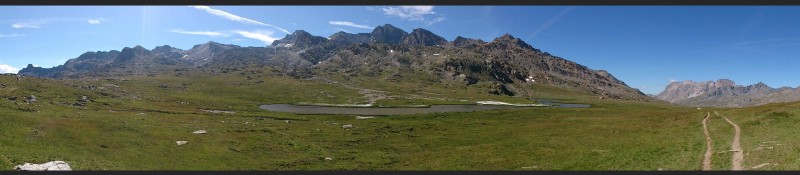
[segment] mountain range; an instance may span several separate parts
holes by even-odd
[[[269,67],[279,70],[288,76],[303,78],[332,76],[349,77],[365,77],[385,81],[418,81],[469,86],[477,84],[488,85],[487,92],[498,95],[518,96],[536,90],[529,87],[531,83],[551,85],[613,99],[649,100],[654,99],[631,87],[604,70],[595,70],[535,48],[518,38],[505,34],[489,42],[457,36],[454,41],[449,41],[425,29],[417,28],[408,33],[389,24],[376,27],[371,33],[352,33],[339,32],[327,37],[315,36],[303,30],[297,30],[266,47],[243,47],[212,42],[197,45],[186,51],[166,45],[149,50],[140,46],[126,47],[120,50],[88,52],[69,60],[62,65],[51,68],[28,66],[18,72],[22,75],[56,78],[70,78],[145,75],[192,69],[217,71],[250,67]]]
[[[736,85],[734,81],[727,79],[721,79],[714,81],[709,81],[695,82],[690,80],[679,82],[673,82],[668,85],[663,92],[659,93],[654,97],[675,104],[690,106],[705,107],[743,107],[767,104],[770,103],[783,102],[800,101],[800,87],[794,88],[789,87],[773,88],[761,82],[749,86]]]

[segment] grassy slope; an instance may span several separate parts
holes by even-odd
[[[533,85],[537,92],[533,97],[555,99],[564,102],[593,104],[593,108],[579,109],[536,108],[487,111],[468,113],[445,113],[393,116],[361,120],[345,115],[298,115],[265,111],[256,107],[263,103],[313,102],[318,103],[355,103],[367,100],[354,90],[313,81],[255,75],[249,80],[242,74],[234,73],[226,75],[195,74],[187,76],[132,77],[127,80],[56,80],[28,78],[20,84],[14,83],[12,77],[0,76],[0,82],[8,86],[0,90],[0,97],[36,94],[39,101],[33,104],[12,103],[7,100],[0,100],[0,162],[0,167],[9,168],[26,162],[67,161],[75,169],[83,170],[114,169],[128,170],[147,169],[213,170],[266,169],[391,169],[544,170],[648,170],[665,169],[692,170],[699,169],[705,144],[700,121],[709,109],[700,110],[653,103],[611,100],[598,100],[593,96],[562,91],[547,86]],[[510,102],[531,102],[525,99],[487,95],[478,88],[448,88],[434,84],[424,86],[359,80],[358,86],[401,94],[426,92],[433,97],[470,100],[494,100]],[[752,149],[752,125],[740,120],[744,132],[743,147]],[[119,88],[109,87],[102,91],[75,88],[68,84],[89,85],[117,84]],[[74,103],[83,94],[95,100],[84,107],[66,105],[55,101]],[[730,154],[714,154],[715,168],[722,164],[729,164]],[[760,125],[764,131],[775,125],[783,126],[779,120],[796,121],[777,117],[770,123]],[[712,119],[713,130],[726,130],[724,120]],[[237,114],[216,114],[203,112],[198,109],[229,110]],[[388,104],[409,104],[411,100],[384,100]],[[729,148],[729,143],[716,143],[716,151]],[[460,103],[456,101],[428,100],[424,103]],[[191,131],[206,129],[209,134],[195,135]],[[756,153],[745,156],[745,165],[752,166],[749,162]],[[176,146],[176,140],[188,140],[188,145]],[[347,130],[341,128],[342,124],[353,124],[355,128]],[[721,110],[735,121],[743,119]],[[725,142],[724,138],[714,137],[715,141]],[[264,116],[267,120],[255,120]]]
[[[800,130],[797,130],[796,126],[800,125],[800,103],[778,103],[746,108],[733,109],[725,111],[720,111],[721,115],[726,116],[731,120],[739,125],[742,131],[741,140],[741,145],[745,155],[743,164],[747,170],[755,166],[765,163],[771,163],[768,165],[760,168],[757,170],[796,170],[800,169],[800,164],[796,164],[800,159],[800,153],[796,152],[800,149]],[[728,131],[727,137],[733,138],[733,131],[732,126]],[[730,142],[726,145],[729,150]],[[726,158],[730,159],[730,155]]]

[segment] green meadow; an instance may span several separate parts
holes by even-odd
[[[0,140],[0,169],[12,170],[15,165],[61,160],[69,163],[74,170],[657,170],[699,170],[706,145],[701,120],[711,111],[710,129],[714,144],[713,167],[720,170],[730,169],[730,143],[733,136],[733,127],[712,112],[717,111],[742,126],[742,146],[745,152],[744,165],[748,168],[764,163],[775,163],[759,168],[765,170],[800,169],[799,158],[800,141],[797,129],[800,103],[785,103],[737,109],[689,108],[662,103],[605,99],[544,85],[527,85],[530,92],[523,97],[514,97],[491,95],[483,91],[480,84],[469,86],[386,82],[366,79],[345,80],[351,87],[309,79],[298,79],[248,71],[221,74],[195,72],[100,79],[79,79],[61,80],[26,77],[18,83],[13,76],[0,76]],[[512,103],[533,103],[529,98],[554,100],[558,102],[590,104],[591,108],[553,108],[541,107],[484,111],[382,116],[360,120],[352,115],[303,115],[262,110],[257,106],[268,103],[301,103],[362,104],[370,99],[352,87],[382,91],[386,98],[377,100],[376,105],[472,104],[476,101],[491,100]],[[36,101],[28,104],[24,98],[35,94]],[[83,104],[77,100],[86,95],[91,101]],[[208,134],[192,134],[197,130],[206,130]],[[177,145],[175,141],[189,141],[184,145]],[[353,128],[342,128],[349,123]],[[215,113],[208,110],[225,111]]]

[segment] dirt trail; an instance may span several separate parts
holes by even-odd
[[[743,159],[744,158],[743,151],[740,144],[740,127],[736,124],[734,123],[726,117],[722,117],[729,123],[734,126],[735,132],[734,138],[732,142],[731,148],[734,153],[732,156],[732,170],[744,170],[744,166],[742,165]],[[718,112],[714,111],[717,116],[721,116]]]
[[[703,160],[703,170],[705,171],[712,170],[711,162],[711,158],[713,154],[713,142],[711,138],[707,127],[708,123],[708,119],[710,118],[710,111],[702,121],[702,123],[704,131],[707,147]]]

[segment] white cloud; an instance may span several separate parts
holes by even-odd
[[[447,18],[443,17],[438,17],[432,20],[428,21],[426,21],[427,26],[428,25],[431,25],[438,22],[444,21]]]
[[[38,19],[33,19],[21,22],[11,24],[11,27],[16,28],[44,28],[41,26],[54,22],[87,22],[91,24],[98,24],[106,20],[103,18],[89,18],[91,19],[83,18],[40,18]]]
[[[441,15],[434,11],[434,6],[401,6],[397,7],[368,7],[369,10],[380,11],[384,12],[385,15],[394,16],[407,20],[412,21],[420,21],[424,22],[429,25],[445,20],[447,18],[439,17],[431,19],[430,20],[430,16]]]
[[[17,73],[20,69],[12,67],[12,66],[4,64],[0,64],[0,73]]]
[[[213,37],[226,37],[231,35],[226,33],[221,32],[207,31],[185,31],[181,29],[172,29],[174,30],[170,30],[170,32],[185,34],[196,35],[203,35]]]
[[[90,24],[99,24],[104,20],[106,20],[102,18],[98,18],[96,19],[90,19],[86,21]]]
[[[38,25],[40,24],[30,23],[17,23],[10,25],[14,28],[42,28]]]
[[[26,35],[22,34],[19,34],[13,33],[15,34],[3,35],[5,34],[0,34],[0,38],[4,38],[17,37],[22,37]]]
[[[262,29],[251,31],[240,30],[224,31],[186,31],[179,29],[174,29],[169,31],[171,32],[184,34],[197,35],[201,35],[213,37],[228,37],[234,34],[237,34],[243,37],[247,38],[254,39],[264,42],[268,44],[273,42],[275,40],[280,39],[272,36],[275,32],[268,30],[260,30]],[[239,38],[234,38],[233,41],[243,41],[243,39]]]
[[[203,10],[213,15],[225,18],[226,19],[242,23],[256,25],[267,26],[275,28],[285,33],[290,34],[291,34],[289,31],[279,27],[269,24],[264,23],[250,19],[235,15],[221,10],[213,9],[207,6],[190,6],[196,9]]]
[[[370,26],[360,24],[356,24],[352,22],[346,21],[329,21],[329,24],[335,25],[346,26],[358,28],[367,29],[372,29],[372,27],[368,27]]]
[[[275,32],[264,30],[246,31],[240,30],[239,30],[232,31],[244,37],[259,40],[266,43],[267,44],[274,42],[273,41],[279,39],[275,37],[270,36]]]

